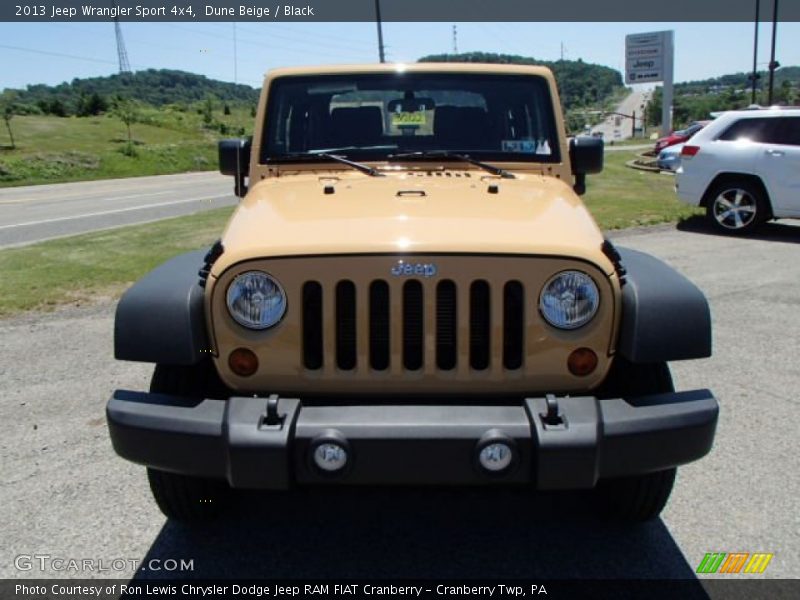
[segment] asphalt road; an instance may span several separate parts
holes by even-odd
[[[48,239],[190,214],[203,210],[235,204],[232,179],[216,173],[185,174],[6,188],[0,189],[0,247],[28,244]]]
[[[632,120],[618,115],[609,115],[604,121],[592,128],[592,133],[602,133],[606,143],[615,140],[624,140],[632,137]],[[644,113],[642,108],[649,100],[651,91],[647,91],[635,90],[624,99],[616,108],[615,112],[627,115],[632,115],[635,111],[638,125]]]
[[[151,366],[118,362],[112,359],[113,305],[104,304],[0,321],[0,445],[4,473],[0,485],[0,577],[58,576],[57,571],[17,571],[14,556],[40,554],[63,558],[128,559],[194,559],[193,577],[370,577],[529,578],[590,577],[695,578],[694,570],[707,551],[771,552],[775,555],[763,577],[800,577],[800,446],[797,433],[800,341],[797,332],[800,327],[800,225],[771,224],[755,239],[733,239],[710,234],[700,222],[691,222],[680,230],[670,227],[616,234],[617,243],[656,254],[694,280],[709,296],[715,328],[713,359],[673,364],[677,389],[711,387],[721,400],[721,414],[716,443],[709,457],[680,470],[674,494],[661,520],[638,526],[620,526],[595,520],[575,494],[550,494],[539,497],[507,490],[410,491],[358,489],[292,494],[242,494],[227,517],[198,532],[164,520],[150,498],[143,469],[117,458],[109,445],[103,406],[113,388],[146,389]],[[110,575],[134,576],[133,568]],[[160,576],[152,571],[135,574],[139,577]]]

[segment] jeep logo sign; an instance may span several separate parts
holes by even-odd
[[[434,276],[437,274],[438,270],[436,265],[432,263],[408,263],[403,260],[399,260],[391,269],[392,276],[399,277],[408,276],[406,277],[415,276],[429,278]]]

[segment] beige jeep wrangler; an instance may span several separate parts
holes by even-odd
[[[708,389],[675,393],[667,362],[711,355],[710,316],[704,295],[680,274],[646,254],[615,247],[604,237],[580,199],[586,176],[603,168],[602,140],[566,137],[555,80],[547,68],[495,65],[419,64],[280,69],[266,75],[252,139],[220,143],[220,170],[233,177],[241,201],[220,239],[209,251],[182,255],[155,269],[125,293],[118,306],[115,327],[115,357],[156,364],[150,392],[117,390],[106,407],[113,447],[123,457],[146,466],[155,500],[167,516],[189,521],[214,515],[234,488],[276,490],[325,485],[515,485],[537,490],[594,489],[600,505],[619,517],[641,520],[658,516],[671,491],[677,466],[701,458],[712,447],[718,404]]]

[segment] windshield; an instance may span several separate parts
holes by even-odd
[[[274,80],[269,91],[269,103],[261,157],[261,163],[293,160],[299,154],[335,153],[356,160],[382,160],[397,153],[443,151],[466,154],[475,159],[503,161],[560,162],[558,138],[547,80],[539,76],[523,75],[493,75],[462,73],[383,73],[358,75],[289,76]]]

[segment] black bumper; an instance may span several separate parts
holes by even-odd
[[[630,399],[550,398],[550,415],[557,419],[547,419],[548,399],[530,398],[516,406],[376,406],[304,406],[300,399],[278,398],[278,425],[268,415],[268,398],[195,399],[117,390],[107,405],[107,419],[115,452],[129,460],[165,471],[227,480],[235,488],[285,489],[297,484],[438,484],[529,483],[540,489],[576,489],[593,487],[598,479],[641,474],[688,463],[707,454],[713,443],[719,404],[709,390],[654,395]],[[336,475],[317,470],[310,457],[314,445],[325,439],[338,440],[349,449],[348,466]],[[488,440],[504,440],[514,448],[515,460],[510,468],[499,474],[486,473],[478,464],[478,449]]]

